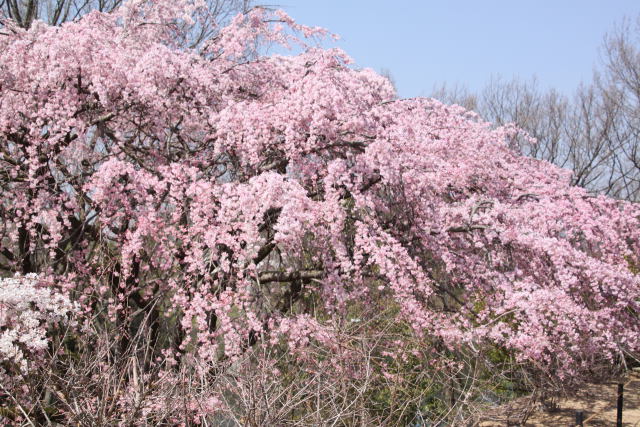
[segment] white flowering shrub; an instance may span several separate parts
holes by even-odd
[[[47,332],[48,328],[70,320],[71,315],[75,310],[75,305],[65,296],[47,287],[38,286],[38,276],[34,274],[23,276],[17,275],[12,278],[0,278],[0,376],[8,367],[17,368],[20,374],[28,373],[30,366],[30,362],[42,354],[48,345]]]

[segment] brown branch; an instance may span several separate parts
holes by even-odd
[[[3,248],[1,252],[1,256],[2,255],[10,261],[14,261],[15,259],[15,258],[12,252],[10,252],[7,248]]]
[[[256,256],[253,260],[254,264],[258,264],[268,256],[275,246],[275,243],[271,242],[269,242],[260,248],[257,255]]]
[[[451,233],[455,233],[470,232],[476,230],[485,230],[489,228],[489,225],[478,224],[476,225],[472,225],[462,226],[450,227],[443,231],[446,232]],[[444,232],[442,231],[433,230],[429,232],[432,235],[438,235]]]
[[[358,189],[361,193],[365,192],[376,184],[382,181],[382,176],[378,173],[376,173],[365,183]]]
[[[299,270],[301,271],[288,272],[282,272],[268,271],[259,273],[259,279],[261,283],[278,282],[290,282],[298,280],[307,281],[314,279],[320,279],[324,275],[324,271],[320,270]]]

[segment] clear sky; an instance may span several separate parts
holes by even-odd
[[[594,63],[598,63],[603,36],[625,17],[635,20],[640,12],[640,0],[410,0],[281,0],[277,4],[301,24],[322,26],[343,37],[337,44],[355,59],[359,66],[389,71],[394,79],[402,97],[428,95],[436,83],[462,84],[473,90],[481,89],[492,75],[528,78],[535,75],[542,87],[554,87],[562,91],[571,92],[581,80],[590,80]]]

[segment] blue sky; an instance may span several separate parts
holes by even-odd
[[[477,0],[425,1],[341,0],[281,0],[276,5],[286,11],[300,23],[325,27],[343,38],[336,44],[354,58],[359,66],[372,68],[378,71],[388,69],[395,81],[401,96],[406,97],[428,95],[436,84],[444,83],[465,85],[472,90],[479,90],[492,75],[499,75],[508,79],[515,76],[527,78],[535,75],[542,87],[554,87],[569,94],[580,82],[591,78],[593,66],[599,59],[602,37],[626,16],[635,20],[640,12],[640,0],[537,0]]]

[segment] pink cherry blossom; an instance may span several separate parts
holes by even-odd
[[[428,99],[399,99],[389,81],[371,70],[354,68],[344,51],[318,48],[308,37],[323,37],[325,30],[300,26],[283,13],[257,8],[236,17],[201,49],[190,49],[177,42],[204,6],[192,1],[129,0],[114,14],[93,13],[57,28],[39,24],[27,31],[15,29],[0,36],[0,185],[2,226],[0,266],[5,271],[34,275],[69,292],[98,329],[120,328],[120,346],[129,345],[143,319],[151,324],[148,336],[161,363],[211,367],[242,358],[251,346],[285,346],[290,354],[308,361],[313,346],[324,346],[343,359],[338,331],[358,305],[392,304],[398,323],[407,323],[426,346],[462,349],[501,348],[534,371],[566,378],[640,349],[639,206],[597,195],[569,185],[569,172],[548,163],[521,156],[509,147],[520,131],[512,126],[494,127],[464,109]],[[19,278],[5,280],[15,289],[0,299],[21,297],[19,304],[34,302],[49,316],[64,316],[72,305],[40,289]],[[3,331],[0,356],[22,359],[18,342],[41,350],[46,345],[44,329],[25,318],[30,327]],[[303,53],[269,56],[267,44],[296,45]],[[220,406],[219,395],[200,399],[205,412]],[[397,355],[425,354],[428,349],[409,349]],[[160,401],[143,410],[156,411]],[[432,365],[448,366],[445,358]]]

